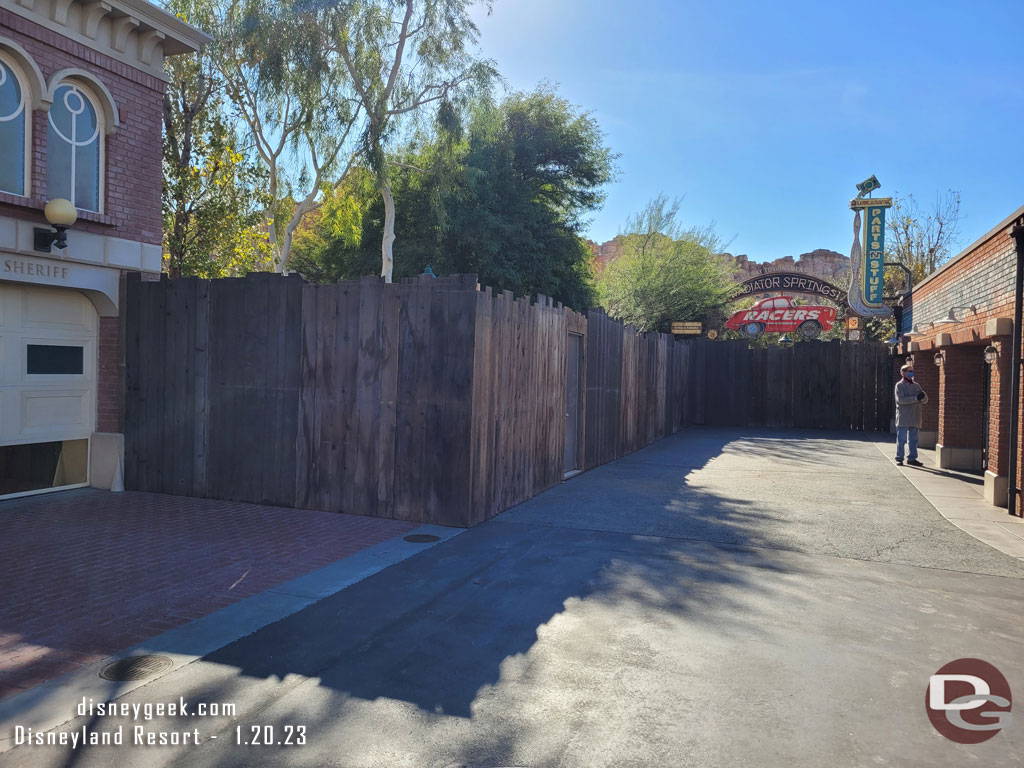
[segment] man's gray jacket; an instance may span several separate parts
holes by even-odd
[[[895,398],[897,406],[894,424],[898,427],[921,427],[922,421],[922,405],[928,402],[927,394],[923,399],[918,400],[918,394],[924,391],[917,382],[910,382],[902,378],[895,386]]]

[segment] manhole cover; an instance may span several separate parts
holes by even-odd
[[[102,678],[113,681],[133,681],[145,679],[168,669],[172,666],[172,660],[168,657],[160,655],[144,655],[125,658],[104,667],[99,673]]]
[[[435,542],[440,540],[439,536],[428,534],[411,534],[404,537],[404,540],[411,543],[428,543]]]

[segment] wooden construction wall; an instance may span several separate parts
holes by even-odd
[[[562,481],[565,441],[566,385],[566,342],[568,331],[585,332],[586,319],[541,296],[534,305],[528,298],[516,299],[507,291],[492,296],[489,289],[477,294],[476,347],[472,395],[471,464],[469,473],[472,495],[470,524],[475,524],[525,500]]]
[[[881,344],[801,342],[790,348],[749,349],[746,341],[678,341],[664,334],[640,334],[596,310],[582,316],[540,295],[533,300],[479,289],[474,275],[410,279],[386,286],[377,277],[328,285],[306,284],[299,277],[253,274],[241,279],[140,281],[139,275],[128,276],[125,311],[126,332],[125,483],[129,489],[334,511],[469,527],[562,482],[565,468],[568,333],[583,336],[579,468],[589,470],[691,425],[888,429],[891,400],[889,360]]]

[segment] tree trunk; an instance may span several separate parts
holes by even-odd
[[[273,266],[274,271],[278,273],[283,273],[284,269],[283,259],[279,242],[276,223],[275,219],[273,215],[274,211],[272,210],[265,214],[268,230],[268,242],[270,246],[274,261]]]
[[[381,275],[387,284],[392,282],[393,268],[393,243],[395,239],[395,204],[389,181],[384,181],[381,188],[382,195],[385,207],[385,214],[384,231],[382,241],[382,268]]]
[[[283,241],[280,245],[280,256],[277,271],[282,274],[288,274],[288,262],[290,258],[290,252],[294,238],[294,232],[298,224],[301,220],[301,213],[285,226]]]

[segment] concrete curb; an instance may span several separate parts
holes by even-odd
[[[18,725],[40,732],[49,731],[75,718],[77,705],[85,698],[97,703],[111,701],[148,684],[272,623],[276,622],[389,567],[463,533],[466,529],[423,525],[406,534],[428,534],[438,536],[437,542],[415,544],[407,542],[400,536],[357,553],[154,637],[140,644],[61,676],[0,702],[0,754],[13,748],[13,728]],[[171,659],[172,665],[159,675],[138,681],[114,682],[99,678],[99,671],[113,661],[138,654],[161,654]]]

